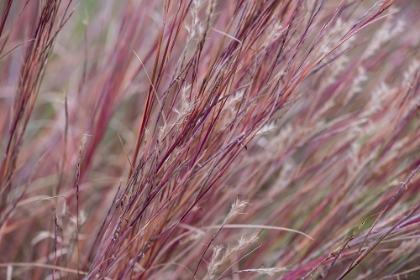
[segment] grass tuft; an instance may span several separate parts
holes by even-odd
[[[408,0],[312,0],[223,1],[219,0],[108,0],[96,1],[48,0],[42,1],[4,0],[0,7],[0,279],[393,279],[417,279],[419,273],[420,191],[420,121],[420,32],[420,3]]]

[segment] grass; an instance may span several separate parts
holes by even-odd
[[[100,1],[45,0],[41,1],[4,0],[0,5],[0,272],[2,279],[379,279],[416,279],[419,273],[420,189],[419,79],[420,5],[415,1],[304,0],[228,1],[211,0],[149,1],[142,0]]]

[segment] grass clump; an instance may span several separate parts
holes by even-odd
[[[1,279],[380,279],[415,278],[419,270],[420,190],[419,77],[419,3],[415,1],[303,0],[230,1],[212,0],[149,1],[144,0],[98,1],[47,0],[43,1],[4,0],[0,5],[0,263]]]

